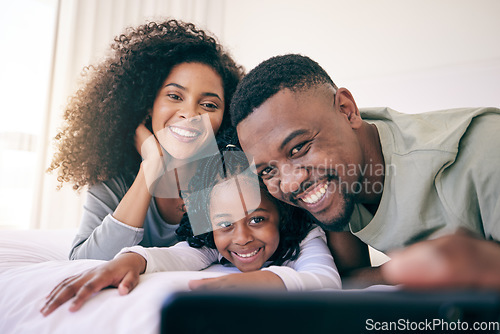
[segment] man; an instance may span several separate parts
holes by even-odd
[[[317,63],[306,57],[298,55],[286,55],[268,59],[255,68],[241,81],[233,98],[230,111],[242,148],[254,158],[258,173],[274,197],[307,210],[329,234],[329,245],[341,273],[346,277],[362,278],[369,283],[400,283],[415,287],[482,287],[500,289],[500,202],[500,151],[497,147],[500,142],[500,110],[493,108],[461,109],[413,115],[401,114],[386,108],[359,111],[350,92],[344,88],[337,88],[329,76]],[[370,268],[367,244],[384,252],[399,251],[391,254],[393,259],[379,268]]]

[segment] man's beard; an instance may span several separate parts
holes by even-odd
[[[308,214],[311,216],[318,226],[328,231],[339,232],[345,231],[346,227],[349,223],[351,219],[353,213],[357,195],[349,192],[345,189],[340,189],[340,193],[343,197],[344,203],[343,211],[338,213],[338,216],[333,218],[329,221],[321,221],[316,218],[310,213]],[[328,176],[328,182],[338,182],[338,185],[342,183],[336,173],[333,173]],[[361,186],[361,176],[358,176],[357,185]],[[359,189],[355,189],[355,193],[359,192]]]
[[[346,226],[348,225],[351,219],[356,201],[357,195],[360,189],[355,189],[353,194],[345,189],[340,189],[340,193],[343,197],[344,203],[343,211],[338,213],[338,216],[333,218],[329,221],[321,221],[309,212],[307,212],[316,224],[325,230],[337,232],[345,231]],[[337,182],[338,186],[341,184],[340,179],[336,173],[336,171],[329,171],[327,178],[328,182]],[[300,207],[296,198],[290,198],[289,203],[295,206]],[[361,181],[362,177],[360,174],[355,184],[361,187]],[[301,185],[301,188],[304,188],[304,185]]]
[[[308,213],[313,219],[315,223],[323,229],[328,231],[339,232],[345,231],[346,227],[349,223],[354,210],[355,200],[355,196],[351,194],[345,193],[343,191],[344,202],[345,204],[343,212],[340,212],[338,216],[327,222],[322,222],[315,218],[309,211]]]

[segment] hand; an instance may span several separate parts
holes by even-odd
[[[482,240],[461,231],[455,234],[417,243],[403,250],[389,255],[392,259],[382,266],[382,273],[386,280],[393,284],[402,284],[407,287],[416,288],[475,288],[500,290],[500,245],[493,241]]]
[[[155,136],[149,131],[143,123],[137,127],[135,137],[135,143],[137,151],[138,151],[143,159],[142,167],[149,192],[150,192],[153,196],[156,184],[165,173],[166,167],[164,162],[162,148]]]
[[[143,145],[146,141],[148,139],[152,136],[155,138],[157,146],[157,150],[161,155],[161,148],[159,143],[156,139],[153,134],[144,124],[145,123],[141,123],[137,128],[135,134],[135,145],[137,150],[145,160],[144,154],[142,153],[147,154],[147,152],[143,152],[144,148]],[[150,148],[150,146],[147,147]]]
[[[287,289],[279,276],[269,271],[252,271],[254,272],[236,273],[214,278],[209,278],[189,281],[188,285],[191,290],[206,290],[229,289]]]
[[[124,253],[113,260],[78,275],[72,276],[64,280],[56,286],[46,298],[46,302],[44,306],[40,311],[45,317],[71,298],[76,296],[71,305],[69,310],[73,312],[78,310],[93,294],[109,286],[118,287],[118,291],[121,296],[127,294],[135,288],[139,281],[139,276],[145,269],[146,265],[146,261],[141,255],[134,253]]]

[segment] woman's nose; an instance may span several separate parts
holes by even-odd
[[[200,121],[201,119],[201,112],[198,107],[198,105],[185,105],[183,109],[179,111],[180,117],[185,119],[191,122]]]

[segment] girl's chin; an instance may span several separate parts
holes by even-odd
[[[261,266],[250,267],[246,266],[236,266],[236,268],[242,272],[250,272],[259,270],[263,267]]]

